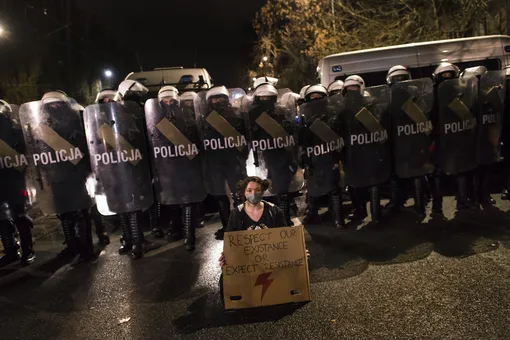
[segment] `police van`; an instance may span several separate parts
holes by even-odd
[[[213,80],[206,69],[202,68],[184,68],[181,66],[175,67],[156,68],[152,71],[138,72],[132,72],[126,76],[125,80],[129,79],[136,80],[148,88],[150,92],[145,96],[148,98],[155,98],[160,88],[169,85],[174,86],[178,89],[180,93],[188,91],[193,91],[197,92],[202,90],[206,90],[213,87]]]
[[[327,87],[330,83],[336,80],[344,80],[347,76],[355,74],[360,75],[365,81],[367,87],[385,84],[387,71],[394,65],[403,65],[408,67],[414,79],[431,77],[436,66],[442,62],[448,62],[456,64],[462,70],[469,67],[478,66],[484,66],[489,70],[498,70],[507,69],[507,76],[510,75],[510,71],[507,67],[510,63],[510,36],[498,35],[485,36],[414,43],[340,53],[327,56],[320,61],[317,70],[317,77],[321,84]]]

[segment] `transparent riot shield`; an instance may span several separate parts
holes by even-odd
[[[479,95],[480,115],[478,121],[478,149],[477,153],[478,163],[482,165],[486,165],[494,163],[500,159],[501,147],[501,137],[503,126],[503,118],[505,106],[506,84],[505,75],[505,71],[488,71],[481,76],[479,84]]]
[[[248,157],[248,149],[245,124],[242,113],[239,108],[234,107],[230,101],[221,105],[212,104],[206,100],[206,93],[199,93],[200,99],[195,107],[198,115],[198,122],[199,132],[202,143],[202,169],[203,177],[207,193],[214,195],[224,195],[229,192],[236,193],[236,186],[238,182],[246,177],[246,161]],[[233,98],[233,91],[230,91],[230,98]]]
[[[346,147],[344,169],[346,185],[356,188],[374,186],[387,181],[390,175],[391,167],[391,157],[389,141],[389,89],[386,85],[377,87],[367,88],[364,95],[356,91],[348,91],[345,96],[345,108],[341,113],[344,131],[344,139]]]
[[[102,189],[110,211],[118,214],[146,209],[150,207],[154,200],[153,195],[149,156],[144,131],[142,111],[137,103],[129,102],[114,102],[90,105],[85,110],[84,117],[86,133],[93,171]]]
[[[432,128],[433,88],[432,80],[428,78],[405,81],[396,83],[391,86],[391,103],[390,107],[391,121],[391,137],[394,160],[394,165],[397,176],[401,178],[410,178],[422,176],[432,173],[434,169],[432,158],[433,141]]]
[[[301,150],[301,156],[305,169],[308,194],[314,197],[324,195],[340,188],[340,156],[344,146],[344,141],[342,137],[342,126],[337,114],[336,107],[332,106],[329,98],[325,98],[305,103],[300,106],[301,120],[301,128],[298,139]]]
[[[19,118],[19,106],[10,104],[10,109],[0,113],[0,188],[0,203],[7,202],[12,207],[17,207],[23,209],[27,193],[26,174],[28,163],[26,156],[26,148],[22,130]]]
[[[448,175],[453,175],[472,170],[477,167],[477,110],[476,106],[478,82],[477,78],[473,77],[461,82],[457,79],[445,80],[438,87],[437,91],[439,134],[439,140],[436,146],[438,163],[441,170]]]
[[[145,119],[147,127],[149,146],[151,153],[151,168],[154,181],[154,189],[157,201],[166,205],[196,203],[202,201],[206,196],[201,170],[200,153],[200,143],[194,110],[189,107],[180,107],[177,103],[169,105],[160,102],[156,99],[150,99],[145,104]]]
[[[302,172],[299,168],[298,163],[298,153],[296,113],[282,106],[275,103],[269,103],[269,105],[265,105],[254,100],[250,106],[246,118],[248,132],[253,159],[253,163],[259,176],[265,179],[271,180],[272,185],[267,195],[277,195],[292,192],[296,192],[302,189],[304,185],[304,180]],[[252,166],[249,159],[248,167]]]
[[[87,145],[81,118],[79,112],[72,108],[70,104],[65,102],[54,102],[46,104],[38,101],[23,104],[20,109],[20,117],[28,153],[33,170],[28,173],[36,178],[32,181],[35,185],[37,199],[44,214],[59,214],[87,209],[92,206],[93,201],[86,187],[87,180],[91,175]]]

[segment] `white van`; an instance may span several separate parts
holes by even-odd
[[[206,69],[201,68],[166,67],[168,68],[157,68],[151,71],[139,72],[133,72],[127,75],[125,79],[130,79],[138,81],[149,89],[148,98],[157,97],[157,93],[161,87],[168,85],[175,86],[181,93],[187,91],[193,91],[197,92],[202,90],[206,90],[213,87],[213,80]]]
[[[336,80],[343,80],[350,75],[357,74],[364,78],[367,86],[372,86],[385,84],[387,71],[394,65],[403,65],[409,68],[414,79],[420,78],[431,77],[436,66],[442,62],[454,63],[463,70],[468,67],[483,65],[489,70],[497,70],[506,69],[510,62],[510,36],[496,35],[415,43],[355,51],[329,55],[321,60],[317,68],[317,76],[320,80],[321,84],[327,87],[330,83]]]

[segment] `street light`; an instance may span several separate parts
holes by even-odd
[[[112,77],[113,74],[112,71],[107,69],[107,70],[104,71],[105,78],[106,77],[108,78]]]
[[[267,62],[268,61],[268,57],[266,56],[264,56],[263,59],[264,62]]]
[[[3,27],[0,26],[0,35],[1,37],[4,33],[5,32]]]

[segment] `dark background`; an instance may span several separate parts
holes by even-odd
[[[253,48],[256,38],[252,25],[256,12],[266,0],[237,1],[233,0],[214,1],[196,0],[192,1],[156,0],[135,1],[123,0],[0,0],[0,26],[6,30],[0,38],[0,96],[10,98],[15,102],[39,99],[43,92],[52,89],[62,89],[81,102],[89,102],[97,91],[97,80],[101,78],[103,87],[115,87],[129,72],[175,66],[206,68],[217,84],[235,87],[246,85]],[[104,69],[113,70],[113,79],[104,79]]]

